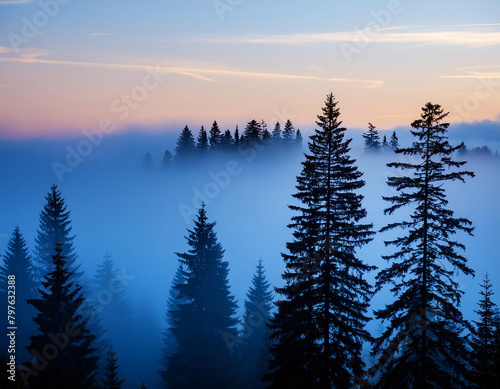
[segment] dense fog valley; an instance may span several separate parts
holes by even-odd
[[[119,375],[126,379],[123,388],[138,388],[143,381],[147,388],[161,388],[162,358],[167,305],[171,284],[179,264],[177,255],[190,249],[185,237],[192,228],[203,201],[209,222],[216,222],[214,230],[224,250],[224,259],[229,265],[229,286],[237,304],[237,315],[240,319],[244,312],[244,302],[259,260],[272,287],[284,286],[282,277],[285,267],[281,253],[286,252],[286,243],[292,241],[292,230],[286,227],[295,213],[287,207],[299,203],[291,195],[296,192],[296,177],[301,171],[309,137],[313,132],[312,127],[302,132],[303,144],[278,149],[265,142],[246,145],[238,150],[212,152],[161,168],[165,150],[173,154],[180,129],[154,134],[133,132],[117,135],[105,135],[103,141],[67,171],[58,176],[53,163],[67,163],[68,153],[74,152],[84,138],[16,140],[4,140],[0,145],[0,176],[1,254],[5,255],[14,227],[19,226],[31,253],[34,249],[40,214],[46,202],[45,197],[55,183],[69,211],[77,263],[84,274],[82,280],[90,284],[105,256],[110,256],[121,277],[123,289],[120,293],[129,316],[114,319],[120,324],[103,336],[112,339],[120,367]],[[464,292],[461,310],[467,320],[475,320],[481,281],[487,271],[494,289],[500,285],[498,232],[500,228],[500,208],[497,201],[500,188],[500,160],[496,156],[459,155],[455,152],[453,157],[469,160],[464,168],[475,173],[476,177],[444,184],[450,205],[456,216],[470,219],[475,229],[472,236],[459,232],[453,237],[466,246],[465,256],[476,277],[456,273],[454,277]],[[383,209],[389,205],[381,197],[397,193],[386,185],[387,177],[402,174],[399,170],[385,166],[390,162],[413,162],[410,157],[397,154],[391,149],[375,153],[365,150],[361,130],[347,130],[346,137],[353,138],[351,153],[367,184],[360,190],[367,215],[362,222],[373,223],[376,232],[389,223],[401,220],[410,215],[412,207],[404,208],[391,216],[384,216]],[[359,258],[381,270],[389,264],[380,257],[394,251],[383,242],[399,235],[399,230],[375,234],[373,241],[358,250]],[[381,308],[393,297],[387,286],[371,299],[368,316],[372,317],[372,310]],[[482,139],[462,139],[451,126],[451,143],[459,145],[462,140],[472,147],[485,145]],[[412,140],[407,127],[396,130],[402,147],[410,147]],[[372,335],[379,336],[385,326],[378,320],[372,320],[366,325]],[[375,282],[376,270],[367,272],[365,277],[371,285]],[[363,355],[368,365],[375,363],[366,346]],[[106,314],[107,304],[101,301],[100,314]],[[392,132],[380,131],[380,135],[390,136]],[[499,304],[499,294],[493,296],[493,301]],[[488,144],[495,151],[496,141]]]

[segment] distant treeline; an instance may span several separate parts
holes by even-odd
[[[181,164],[189,162],[208,155],[223,152],[238,152],[242,153],[246,147],[256,145],[266,145],[268,151],[273,152],[280,151],[301,150],[302,144],[302,137],[300,129],[296,129],[290,120],[287,120],[282,130],[279,121],[275,124],[273,129],[270,133],[264,120],[258,121],[254,119],[248,122],[242,134],[240,133],[237,125],[233,133],[228,129],[223,132],[219,127],[217,121],[214,121],[209,131],[205,130],[204,126],[200,128],[196,141],[187,124],[179,135],[173,156],[169,150],[166,150],[161,162],[161,170],[168,170],[172,164]],[[154,170],[155,164],[152,156],[149,152],[144,156],[141,167],[145,170]]]

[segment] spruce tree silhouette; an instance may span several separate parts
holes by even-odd
[[[463,293],[454,277],[457,272],[472,276],[473,272],[467,265],[467,260],[457,250],[465,249],[463,244],[453,240],[449,237],[459,231],[472,234],[471,222],[464,218],[456,218],[453,211],[448,208],[444,183],[456,180],[464,181],[465,177],[473,177],[473,173],[459,170],[465,161],[455,162],[450,156],[461,147],[452,147],[448,142],[446,134],[449,124],[442,121],[449,115],[437,104],[427,103],[422,109],[421,119],[412,122],[412,135],[417,139],[410,148],[399,148],[395,153],[411,156],[413,162],[391,162],[388,167],[402,169],[403,174],[388,178],[387,184],[400,193],[383,198],[392,205],[383,212],[390,215],[405,206],[413,206],[413,211],[409,219],[388,224],[381,231],[400,229],[408,233],[384,243],[396,247],[397,252],[383,257],[392,264],[378,273],[375,287],[379,290],[388,283],[397,299],[374,313],[377,318],[389,321],[389,326],[374,343],[373,354],[379,357],[378,367],[374,374],[380,375],[376,386],[381,388],[403,386],[422,389],[431,387],[454,388],[468,387],[465,342],[462,332],[468,325],[458,308]]]
[[[496,319],[499,314],[497,305],[492,301],[493,291],[493,287],[489,278],[488,273],[486,273],[482,282],[480,294],[482,298],[478,303],[479,308],[476,312],[479,317],[479,321],[475,322],[475,326],[471,340],[472,356],[471,360],[473,381],[479,388],[489,389],[498,388],[500,373],[495,367],[495,329]]]
[[[70,211],[68,211],[63,197],[58,189],[57,185],[53,184],[45,198],[46,202],[43,209],[40,214],[39,228],[38,228],[33,260],[33,266],[35,282],[39,283],[45,274],[53,270],[52,258],[55,243],[60,243],[62,246],[62,254],[65,258],[69,271],[74,272],[77,281],[79,281],[84,272],[79,271],[79,267],[76,263],[77,256],[74,250],[73,243],[75,236],[71,234],[72,229],[70,217]]]
[[[225,342],[225,333],[236,337],[235,301],[229,290],[228,277],[228,263],[222,260],[224,251],[214,231],[215,222],[208,223],[204,203],[199,210],[193,230],[188,230],[187,241],[191,249],[185,253],[176,253],[183,267],[182,275],[186,282],[176,285],[180,302],[177,309],[169,311],[172,324],[171,330],[177,345],[177,351],[168,359],[167,372],[169,383],[174,388],[233,388],[234,359]]]
[[[340,112],[333,94],[329,94],[316,123],[319,127],[310,138],[309,147],[310,153],[305,155],[302,172],[297,178],[297,192],[294,196],[302,205],[289,207],[296,212],[289,227],[293,229],[294,240],[286,244],[289,254],[283,254],[286,270],[283,276],[287,285],[276,290],[283,298],[278,304],[278,311],[271,322],[272,336],[277,342],[271,349],[274,358],[270,362],[270,372],[265,378],[271,382],[271,388],[331,388],[333,382],[336,387],[349,387],[353,376],[362,377],[364,364],[361,358],[362,343],[371,338],[364,326],[369,319],[366,314],[372,290],[362,275],[373,268],[363,263],[356,255],[356,249],[372,240],[372,225],[359,222],[367,215],[361,203],[363,197],[356,192],[363,187],[364,183],[353,159],[349,155],[351,139],[345,139],[346,128],[341,127]]]
[[[245,309],[243,317],[244,332],[249,334],[244,343],[239,346],[241,357],[241,374],[239,374],[240,381],[243,388],[251,388],[255,389],[264,387],[263,378],[268,370],[268,364],[270,344],[270,332],[268,326],[273,306],[273,295],[271,289],[271,285],[265,275],[264,267],[261,260],[259,260],[256,271],[252,279],[252,284],[247,293],[244,305]]]
[[[32,266],[31,257],[25,240],[20,231],[19,227],[15,227],[12,235],[7,244],[7,251],[3,258],[3,263],[0,267],[0,301],[2,301],[2,306],[8,302],[8,296],[13,296],[15,301],[14,306],[15,312],[16,342],[16,363],[20,364],[28,359],[29,355],[25,349],[29,343],[29,337],[36,333],[36,327],[32,319],[36,312],[32,306],[27,304],[27,300],[36,297],[36,288],[32,276]],[[1,349],[0,353],[7,352],[10,339],[6,336],[2,336],[0,343]],[[0,318],[0,323],[3,329],[13,326],[8,324],[7,308]],[[9,289],[10,293],[8,291],[8,281],[14,277],[14,288]]]
[[[54,270],[47,274],[42,282],[43,288],[39,288],[40,298],[28,300],[28,303],[34,306],[38,312],[34,320],[38,327],[39,334],[30,337],[31,342],[27,350],[33,355],[32,361],[26,363],[20,373],[22,379],[30,388],[39,389],[95,388],[95,374],[97,370],[98,357],[94,355],[96,350],[92,345],[95,338],[88,329],[86,323],[78,311],[84,300],[80,285],[74,282],[74,273],[68,270],[68,265],[63,254],[63,245],[56,242],[55,253],[52,257],[52,266]]]

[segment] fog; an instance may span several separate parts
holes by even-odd
[[[78,260],[87,277],[93,277],[98,264],[108,252],[117,266],[127,277],[126,293],[134,318],[134,335],[116,345],[122,377],[126,378],[125,388],[137,388],[143,380],[148,388],[160,387],[159,369],[165,322],[166,301],[178,260],[175,252],[187,251],[186,229],[194,227],[192,221],[201,202],[205,201],[208,219],[217,222],[215,229],[229,265],[230,284],[241,314],[243,302],[258,260],[262,259],[269,279],[274,286],[281,286],[284,265],[280,254],[291,237],[291,231],[286,227],[294,213],[287,208],[294,201],[291,194],[295,192],[295,177],[300,172],[303,155],[299,150],[292,150],[280,155],[269,155],[264,148],[248,148],[238,154],[222,154],[188,166],[173,166],[166,173],[160,170],[161,159],[166,148],[173,154],[179,129],[155,134],[130,131],[124,134],[108,135],[68,171],[58,177],[54,169],[54,162],[65,164],[69,148],[75,151],[83,138],[16,140],[1,140],[0,145],[0,178],[1,254],[5,254],[6,244],[15,226],[19,226],[32,251],[45,196],[52,183],[57,184],[70,211]],[[490,158],[472,158],[465,167],[477,175],[464,184],[458,181],[447,185],[449,207],[457,216],[469,218],[475,228],[473,238],[459,233],[455,239],[467,245],[466,256],[477,277],[457,276],[463,291],[462,311],[467,319],[474,320],[480,281],[486,271],[490,273],[492,283],[497,290],[500,283],[500,247],[499,243],[500,211],[498,196],[500,189],[500,159]],[[366,219],[377,231],[392,220],[402,220],[405,215],[401,211],[390,217],[382,213],[387,204],[381,199],[393,191],[386,184],[386,177],[398,173],[386,167],[386,163],[403,158],[391,152],[369,156],[363,149],[361,130],[349,130],[347,135],[353,138],[353,154],[366,182],[362,191],[368,215]],[[360,256],[369,263],[382,268],[387,265],[380,257],[392,252],[392,248],[385,248],[383,242],[401,231],[390,233],[377,233],[373,241],[360,251]],[[488,144],[494,151],[498,149],[499,137],[487,140],[479,130],[475,137],[466,138],[458,131],[450,137],[454,144],[464,141],[474,147]],[[385,289],[373,297],[372,308],[377,308],[393,298]],[[141,162],[146,152],[151,153],[155,166],[153,171],[141,170]],[[407,129],[396,129],[402,146],[412,141]],[[374,334],[381,329],[380,324],[373,321],[368,326]],[[305,152],[310,128],[303,131]],[[494,296],[495,303],[500,303],[500,294]],[[373,282],[376,271],[367,276]],[[471,125],[467,125],[468,134],[472,134]]]

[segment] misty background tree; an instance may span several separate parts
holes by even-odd
[[[349,155],[351,139],[345,137],[346,128],[340,126],[338,103],[330,92],[316,123],[319,127],[311,137],[302,172],[297,178],[297,191],[293,196],[303,204],[289,207],[296,212],[289,227],[293,230],[294,240],[287,243],[288,254],[283,254],[286,270],[283,276],[287,284],[276,291],[284,298],[278,302],[278,312],[271,321],[272,337],[277,342],[272,347],[271,371],[267,376],[272,388],[306,387],[311,388],[330,388],[333,382],[337,387],[349,387],[353,376],[362,377],[364,364],[361,357],[362,344],[371,337],[364,327],[369,319],[366,314],[371,293],[370,286],[364,278],[364,273],[372,269],[356,257],[356,249],[369,242],[374,234],[371,224],[363,224],[359,221],[367,215],[361,203],[363,197],[356,192],[365,185],[354,161]]]
[[[238,375],[239,387],[256,389],[265,387],[262,380],[268,369],[269,350],[271,345],[270,340],[270,331],[268,327],[269,321],[273,307],[273,296],[271,285],[265,275],[265,270],[261,259],[259,260],[256,271],[252,279],[252,283],[246,295],[246,299],[244,303],[243,328],[242,334],[245,342],[238,347],[241,361],[240,366],[240,372]]]
[[[404,207],[412,206],[413,211],[407,220],[393,222],[382,228],[381,232],[396,229],[408,232],[384,244],[396,247],[396,252],[382,257],[390,262],[390,266],[380,271],[376,278],[377,291],[388,284],[396,300],[375,312],[376,318],[390,323],[374,343],[373,354],[378,357],[377,368],[373,372],[377,379],[376,387],[384,388],[397,386],[455,388],[468,387],[467,372],[467,353],[463,332],[468,326],[459,309],[462,293],[454,276],[458,272],[472,276],[473,270],[468,267],[466,258],[458,252],[466,248],[462,243],[452,240],[450,236],[460,231],[472,234],[471,222],[467,219],[454,217],[454,212],[447,208],[446,184],[451,181],[464,181],[465,177],[474,177],[473,173],[459,169],[466,161],[457,162],[452,159],[452,154],[461,146],[453,147],[448,143],[446,134],[449,124],[443,121],[448,114],[437,104],[428,103],[422,108],[421,119],[413,121],[411,133],[417,139],[411,147],[397,149],[396,153],[412,157],[410,161],[388,163],[388,167],[399,169],[399,175],[388,178],[387,184],[399,193],[383,198],[392,205],[383,212],[389,215]]]
[[[8,327],[13,327],[8,322],[7,308],[8,296],[8,276],[15,276],[14,294],[10,293],[14,298],[15,302],[14,307],[15,311],[16,343],[15,353],[17,364],[24,362],[30,356],[25,349],[29,343],[29,337],[36,333],[36,327],[32,319],[36,312],[32,306],[27,304],[27,300],[36,297],[36,287],[32,277],[32,264],[28,246],[18,226],[16,226],[7,244],[7,249],[0,267],[0,298],[4,311],[0,317],[0,323],[4,330]],[[0,354],[7,353],[9,341],[10,339],[5,335],[1,337],[0,345],[1,349]]]
[[[368,123],[368,127],[369,127],[368,131],[362,134],[363,138],[364,138],[365,150],[371,152],[377,152],[381,150],[380,135],[379,137],[378,131],[374,128],[377,128],[370,123]]]
[[[185,126],[178,138],[175,149],[175,153],[174,162],[185,162],[192,157],[195,153],[196,147],[193,135],[190,129],[186,126]]]
[[[235,369],[234,358],[225,342],[225,334],[237,336],[236,327],[237,321],[235,317],[236,304],[229,290],[228,277],[228,263],[223,260],[224,251],[214,231],[215,222],[208,223],[204,204],[199,210],[193,230],[188,230],[187,241],[190,247],[190,251],[183,253],[176,253],[182,266],[182,276],[186,282],[177,285],[179,303],[169,314],[171,318],[171,332],[175,338],[177,349],[168,359],[167,378],[171,386],[177,388],[193,388],[197,387],[214,388],[230,388],[234,386],[233,377]]]
[[[73,244],[75,236],[71,235],[72,227],[70,217],[70,212],[67,208],[65,201],[58,189],[57,185],[53,184],[50,189],[45,198],[46,202],[40,214],[33,259],[33,266],[34,280],[38,284],[46,273],[53,270],[53,264],[52,257],[54,254],[54,248],[56,243],[61,244],[62,251],[60,255],[64,256],[70,272],[74,273],[75,281],[79,281],[84,273],[79,271],[79,267],[76,262],[77,256],[74,249]]]

